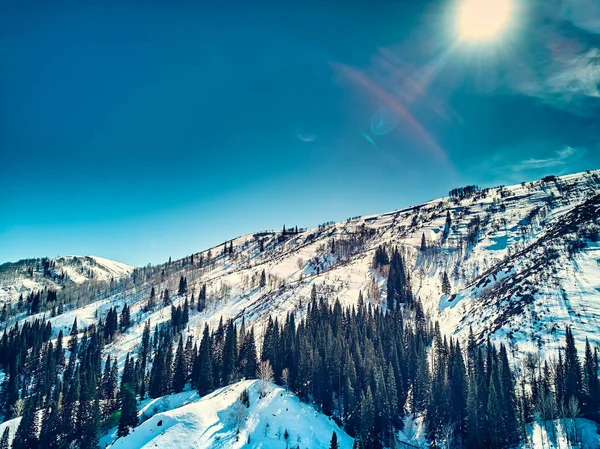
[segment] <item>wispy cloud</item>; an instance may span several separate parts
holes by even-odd
[[[317,138],[317,136],[313,134],[308,134],[298,133],[297,136],[298,139],[303,142],[308,143],[314,142]]]
[[[521,172],[526,171],[538,170],[550,168],[563,167],[568,165],[578,160],[585,155],[586,150],[582,148],[578,149],[568,146],[566,147],[555,152],[555,153],[552,157],[544,158],[530,158],[509,166],[512,170]]]
[[[520,62],[514,65],[509,72],[510,84],[516,90],[525,95],[537,98],[545,103],[582,115],[595,114],[600,108],[600,2],[596,0],[570,0],[566,2],[556,2],[540,3],[539,10],[531,11],[544,19],[545,24],[532,25],[529,52],[519,55]]]
[[[564,3],[564,12],[567,17],[574,25],[591,33],[600,34],[600,2],[597,0],[571,0]]]

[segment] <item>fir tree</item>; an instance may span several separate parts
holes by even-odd
[[[204,311],[206,307],[206,286],[204,283],[200,289],[198,296],[197,309],[200,312]]]
[[[9,443],[10,433],[10,428],[7,426],[4,431],[0,440],[0,449],[10,449]]]
[[[266,274],[264,268],[261,272],[259,284],[260,288],[264,288],[266,285]]]
[[[329,449],[339,449],[339,446],[336,432],[334,431],[331,438]]]
[[[566,327],[566,340],[564,366],[565,378],[565,401],[564,405],[566,405],[571,397],[573,397],[581,401],[581,368],[573,335],[570,327]]]
[[[448,272],[444,272],[442,278],[442,294],[445,295],[449,295],[451,292],[451,287],[447,273]]]
[[[196,383],[196,387],[201,396],[202,396],[213,390],[213,371],[211,353],[211,338],[209,334],[208,326],[206,325],[204,329],[198,357],[198,363],[199,367],[197,368],[198,376]]]
[[[35,404],[36,400],[32,395],[24,401],[25,403],[22,418],[16,432],[12,445],[12,449],[27,449],[37,447],[39,442],[38,437],[38,430]]]
[[[121,381],[121,385],[119,394],[121,406],[121,413],[118,426],[118,437],[129,435],[129,429],[135,427],[137,424],[137,407],[135,393],[133,359],[130,359],[129,354],[127,354],[125,365]]]
[[[180,295],[184,295],[187,291],[187,280],[185,277],[181,276],[180,279],[178,293]]]
[[[187,375],[187,361],[186,363],[183,347],[183,337],[181,336],[178,344],[175,361],[175,367],[173,379],[173,391],[176,393],[182,392],[185,386]]]
[[[236,329],[232,320],[228,322],[222,358],[222,380],[224,385],[230,384],[236,377],[236,372],[235,372],[237,357],[237,340]]]
[[[593,419],[597,417],[600,404],[600,388],[598,375],[597,352],[592,355],[591,347],[586,336],[586,341],[584,361],[583,372],[583,383],[584,397],[583,410],[586,415]]]

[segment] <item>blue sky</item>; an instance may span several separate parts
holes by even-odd
[[[467,184],[500,185],[600,167],[600,6],[592,0],[519,1],[522,9],[500,40],[478,45],[455,41],[453,25],[455,1],[175,2],[47,2],[7,0],[0,7],[0,261],[64,254],[96,254],[140,266],[187,255],[241,234],[284,225],[314,226],[325,221],[391,210],[444,195],[451,188]]]

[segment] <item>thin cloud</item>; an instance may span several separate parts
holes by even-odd
[[[297,133],[297,138],[303,142],[310,143],[315,141],[317,137],[316,135],[310,134],[305,134],[299,133],[298,135]]]
[[[581,158],[585,153],[585,149],[578,149],[568,146],[557,151],[553,157],[535,159],[537,158],[532,158],[524,160],[516,164],[510,166],[511,169],[515,171],[527,171],[536,170],[566,166]]]
[[[570,0],[564,4],[565,15],[574,25],[591,33],[600,34],[600,2],[597,0]]]
[[[513,66],[509,76],[511,86],[521,94],[536,98],[545,103],[582,115],[595,114],[600,108],[600,49],[598,45],[600,41],[600,3],[595,0],[572,0],[558,7],[556,3],[547,4],[534,12],[547,19],[545,25],[533,25],[532,29],[539,30],[534,34],[530,35],[531,43],[530,52],[519,56],[521,61]]]

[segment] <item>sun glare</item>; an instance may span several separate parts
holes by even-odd
[[[459,10],[459,15],[458,30],[461,38],[467,40],[485,40],[497,37],[502,30],[508,25],[513,7],[512,0],[463,0]]]

